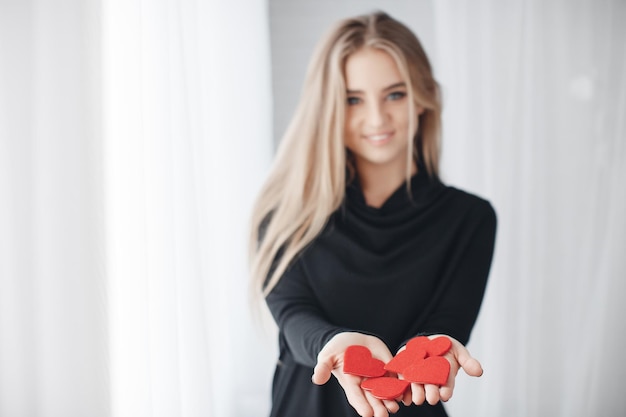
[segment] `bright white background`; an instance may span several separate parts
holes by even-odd
[[[275,350],[274,334],[248,312],[245,234],[250,205],[295,102],[312,45],[334,20],[382,6],[371,0],[331,1],[71,0],[0,0],[0,417],[43,416],[229,416],[266,416]],[[412,27],[424,42],[444,91],[444,177],[447,182],[491,199],[499,215],[497,250],[486,299],[469,347],[487,370],[481,379],[461,378],[449,407],[451,416],[621,416],[626,409],[622,386],[626,373],[621,354],[626,350],[623,298],[626,294],[626,20],[626,3],[618,0],[564,2],[531,0],[519,1],[404,1],[386,2],[385,9]]]

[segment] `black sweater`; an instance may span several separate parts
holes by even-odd
[[[281,417],[309,416],[313,417],[356,416],[334,376],[325,386],[316,386],[310,381],[318,353],[335,334],[344,331],[356,331],[377,336],[386,343],[393,355],[409,338],[424,334],[446,334],[466,344],[480,308],[493,254],[496,224],[496,217],[493,209],[487,201],[429,178],[424,172],[411,177],[411,198],[405,184],[398,188],[379,209],[367,206],[357,181],[347,187],[344,203],[331,217],[323,232],[297,257],[268,296],[266,301],[279,327],[280,358],[274,378],[272,416]],[[440,403],[435,408],[427,405],[406,407],[402,406],[396,416],[446,416]]]

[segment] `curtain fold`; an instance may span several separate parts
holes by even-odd
[[[252,202],[272,152],[268,32],[265,1],[243,0],[226,3],[189,0],[14,1],[0,1],[0,268],[0,416],[241,416],[267,414],[271,363],[259,363],[249,349],[253,345],[259,352],[273,349],[252,325],[247,300],[247,222]]]
[[[107,325],[103,243],[103,218],[101,189],[100,118],[97,105],[100,95],[98,70],[100,63],[98,5],[96,1],[77,1],[53,2],[32,1],[3,1],[0,5],[0,405],[0,416],[70,415],[108,416],[108,389],[106,363]]]
[[[268,406],[267,390],[257,389],[268,381],[255,382],[268,371],[256,362],[250,344],[263,346],[251,327],[247,298],[247,223],[252,201],[271,154],[269,50],[264,1],[213,2],[164,0],[159,2],[126,1],[106,1],[104,10],[105,146],[107,245],[111,307],[111,377],[113,416],[144,416],[256,415]]]
[[[626,375],[626,367],[614,362],[626,346],[626,335],[621,298],[626,292],[626,238],[626,186],[626,132],[624,128],[626,93],[626,30],[621,23],[626,19],[626,3],[617,1],[563,3],[535,1],[503,2],[485,0],[468,5],[450,1],[435,2],[436,68],[445,93],[443,171],[447,181],[490,198],[499,215],[497,250],[485,302],[469,348],[485,365],[485,375],[479,381],[462,378],[448,407],[452,416],[536,416],[621,415],[626,409],[626,402],[619,387]]]

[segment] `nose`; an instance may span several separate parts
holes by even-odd
[[[378,128],[384,125],[385,121],[385,114],[384,107],[377,101],[372,100],[369,104],[367,112],[367,124],[372,128]]]

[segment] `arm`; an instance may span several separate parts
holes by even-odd
[[[286,271],[282,278],[266,298],[267,304],[297,363],[313,368],[316,364],[318,354],[333,336],[346,330],[330,323],[325,317],[316,300],[300,261],[296,260]]]
[[[393,357],[385,343],[375,336],[350,331],[332,324],[326,319],[314,296],[300,262],[296,261],[287,271],[267,297],[266,301],[271,312],[286,340],[289,348],[296,362],[314,368],[312,382],[318,385],[324,385],[333,375],[342,387],[349,403],[361,416],[387,416],[387,411],[396,412],[399,407],[395,401],[384,401],[376,399],[368,392],[364,392],[360,386],[362,378],[343,373],[343,355],[349,345],[361,345],[369,348],[374,357],[387,362]]]
[[[424,323],[419,323],[419,332],[415,328],[407,336],[407,340],[417,335],[446,336],[452,340],[452,349],[445,355],[451,364],[450,375],[445,386],[412,384],[412,388],[403,399],[404,404],[420,404],[426,401],[431,404],[450,399],[453,393],[455,378],[461,368],[470,376],[482,376],[482,368],[479,362],[473,358],[465,347],[478,314],[482,302],[493,255],[496,227],[496,214],[489,203],[482,201],[468,214],[467,227],[451,253],[441,278],[446,283],[441,289],[441,296]]]
[[[491,205],[482,200],[479,204],[475,205],[468,215],[467,226],[458,239],[457,243],[449,255],[442,273],[441,279],[445,284],[440,288],[441,294],[425,322],[420,324],[419,335],[445,334],[453,337],[463,344],[467,343],[481,306],[491,265],[494,250],[496,227],[496,215]],[[410,338],[416,335],[418,329],[413,329],[413,333],[406,336]]]

